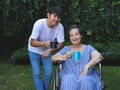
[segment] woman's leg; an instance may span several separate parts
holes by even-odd
[[[61,90],[78,90],[76,89],[77,87],[77,80],[76,80],[74,75],[72,75],[68,74],[70,75],[65,75],[62,79],[61,86]]]
[[[43,87],[41,76],[40,62],[41,55],[37,54],[33,52],[29,52],[29,55],[32,68],[34,80],[36,88],[36,90],[44,90]]]
[[[82,76],[82,77],[80,77],[79,79],[73,75],[70,75],[70,74],[69,75],[66,75],[62,78],[62,83],[61,83],[61,90],[97,90],[96,88],[96,84],[94,83],[94,81],[92,82],[92,80],[88,76]],[[99,90],[99,89],[98,90]]]
[[[78,80],[77,88],[80,88],[76,90],[97,90],[96,87],[95,81],[94,81],[88,76],[81,76]]]
[[[43,81],[44,90],[49,90],[49,87],[52,75],[52,71],[53,65],[51,59],[51,54],[47,57],[49,58],[45,58],[42,60],[44,68],[44,83]]]

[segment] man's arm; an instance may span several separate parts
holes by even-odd
[[[30,45],[34,47],[45,47],[49,48],[50,46],[50,41],[42,42],[36,40],[32,38],[30,40]]]

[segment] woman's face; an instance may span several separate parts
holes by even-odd
[[[80,44],[81,42],[82,35],[80,34],[78,29],[76,28],[74,28],[70,30],[69,34],[71,43],[74,44]]]
[[[50,13],[47,14],[49,21],[49,25],[53,27],[57,25],[60,21],[61,20],[59,16],[58,17],[56,13],[48,14]]]

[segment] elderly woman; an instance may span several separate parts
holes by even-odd
[[[73,26],[70,26],[68,30],[69,30],[69,35],[70,41],[72,44],[68,46],[66,46],[57,53],[52,56],[52,61],[55,62],[59,60],[64,61],[63,63],[63,67],[61,71],[61,90],[101,90],[101,79],[99,73],[99,71],[95,68],[96,64],[97,64],[102,61],[103,57],[102,56],[95,48],[90,45],[86,45],[81,43],[82,36],[82,32],[81,28],[76,25],[71,25]],[[75,61],[72,57],[72,53],[76,51],[79,52],[80,52],[80,60]]]

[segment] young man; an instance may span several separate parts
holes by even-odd
[[[32,32],[29,38],[28,48],[30,60],[32,68],[34,80],[36,88],[36,90],[49,90],[49,87],[52,74],[52,68],[51,53],[53,51],[58,50],[62,48],[64,43],[64,28],[62,24],[60,22],[62,16],[62,12],[63,12],[62,8],[61,8],[57,6],[53,7],[52,7],[48,10],[47,14],[47,18],[37,20],[34,24]],[[56,38],[58,42],[57,48],[53,49],[50,46],[50,42],[55,40]],[[44,70],[44,79],[42,82],[41,73],[43,72],[40,67],[40,62],[44,63],[43,64]]]

